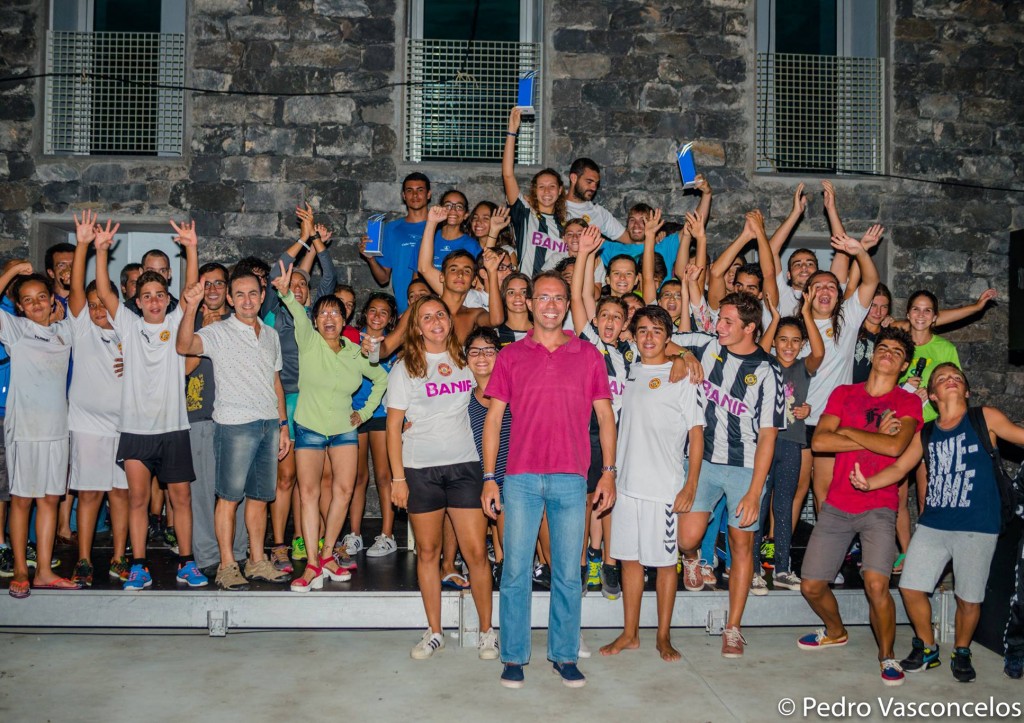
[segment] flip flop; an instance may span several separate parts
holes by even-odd
[[[65,578],[58,578],[51,583],[41,584],[33,584],[31,588],[38,590],[77,590],[81,589],[81,586]]]
[[[24,599],[30,597],[30,587],[29,583],[26,579],[25,581],[11,581],[8,592],[10,596],[16,599]]]
[[[470,584],[467,577],[459,573],[450,573],[443,578],[441,583],[443,588],[457,590],[465,590],[470,589]],[[461,584],[455,580],[463,581]]]
[[[893,566],[892,570],[893,574],[900,574],[903,568],[906,555],[905,553],[900,553],[897,558]]]

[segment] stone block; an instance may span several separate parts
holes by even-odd
[[[609,30],[614,31],[630,31],[644,29],[651,29],[663,26],[663,15],[654,4],[646,4],[641,6],[630,6],[613,9],[610,14],[609,21]]]
[[[275,99],[271,97],[256,97],[213,95],[198,95],[194,98],[192,117],[195,125],[225,125],[245,123],[273,123],[275,118]]]
[[[561,53],[555,55],[550,64],[549,77],[553,79],[564,79],[569,78],[583,80],[590,80],[602,78],[608,75],[611,69],[611,57],[598,53]]]
[[[299,183],[292,183],[274,182],[270,183],[243,183],[243,192],[244,208],[245,212],[256,211],[278,211],[283,214],[294,213],[294,208],[305,199],[308,194],[305,184]]]
[[[191,55],[193,68],[207,68],[221,71],[239,67],[245,47],[243,43],[234,41],[226,42],[197,43]]]
[[[296,157],[284,159],[284,178],[289,181],[302,182],[333,179],[337,174],[335,163],[327,159],[319,158]]]
[[[251,0],[200,0],[196,4],[193,12],[199,15],[224,16],[234,16],[245,15],[251,12]]]
[[[267,154],[287,156],[306,155],[311,155],[313,148],[313,130],[309,128],[300,128],[294,129],[265,126],[250,126],[245,128],[244,153],[252,155],[260,155]]]
[[[279,180],[285,160],[282,156],[235,156],[227,157],[222,160],[222,176],[225,180],[252,181],[266,182]]]
[[[192,74],[191,85],[201,88],[211,90],[225,91],[230,89],[232,81],[232,74],[218,72],[213,70],[200,68],[194,68]]]
[[[362,186],[361,201],[361,208],[373,212],[385,212],[390,209],[401,209],[400,183],[396,182],[364,182]]]
[[[649,82],[644,84],[640,99],[639,107],[640,111],[651,110],[659,110],[674,111],[679,109],[680,103],[680,96],[678,91],[673,85]]]
[[[83,170],[81,178],[85,183],[106,184],[114,184],[123,183],[126,179],[126,171],[124,166],[118,163],[92,163]]]
[[[222,219],[223,226],[222,233],[224,237],[233,239],[260,236],[276,233],[280,219],[279,213],[269,213],[244,212],[246,213],[229,213],[223,214]],[[275,253],[280,253],[280,240],[277,244],[278,248]]]
[[[384,72],[390,72],[394,70],[396,62],[394,45],[379,44],[366,47],[363,53],[362,58],[361,69],[365,71]]]
[[[273,65],[281,66],[309,67],[327,70],[354,70],[360,68],[361,53],[358,47],[352,44],[334,43],[325,43],[321,40],[311,42],[294,42],[277,44]]]
[[[37,185],[20,182],[5,182],[0,184],[0,211],[17,211],[27,209],[36,203],[42,196],[42,191]]]
[[[216,41],[225,40],[227,37],[227,27],[225,21],[205,16],[192,16],[189,28],[189,34],[192,39],[197,42]]]
[[[55,182],[64,182],[78,180],[81,178],[81,172],[79,168],[70,164],[59,162],[43,163],[37,166],[36,171],[36,179],[44,183]]]
[[[628,162],[631,166],[643,166],[663,163],[671,166],[675,161],[676,143],[670,139],[663,139],[651,138],[645,142],[633,144],[629,151]]]
[[[332,18],[354,18],[367,17],[371,14],[367,3],[362,0],[314,0],[313,7],[313,11],[315,14]]]
[[[0,103],[0,120],[17,121],[24,121],[31,120],[35,114],[35,104],[30,96],[22,94],[5,94]]]
[[[353,99],[345,97],[320,96],[310,97],[289,98],[284,103],[283,119],[285,123],[301,125],[324,123],[337,123],[346,124],[351,122],[356,103]]]
[[[315,146],[317,155],[323,157],[354,157],[358,158],[367,157],[371,154],[374,137],[374,130],[366,126],[344,125],[322,125],[317,128]]]
[[[289,38],[288,24],[284,17],[275,17],[243,15],[230,17],[227,22],[229,36],[235,40],[253,40],[257,41],[282,40]]]

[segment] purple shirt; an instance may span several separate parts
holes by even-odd
[[[506,474],[571,474],[585,476],[590,463],[589,423],[595,399],[612,399],[603,356],[594,346],[565,331],[569,341],[552,352],[534,340],[532,329],[525,338],[504,347],[498,355],[486,392],[487,396],[507,403],[512,413],[512,426]]]

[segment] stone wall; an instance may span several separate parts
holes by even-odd
[[[87,206],[122,217],[195,217],[199,224],[205,258],[231,259],[250,252],[272,257],[294,233],[293,206],[307,198],[339,235],[333,251],[341,278],[365,289],[374,285],[351,243],[371,212],[400,209],[397,181],[414,167],[401,160],[400,90],[317,98],[196,95],[189,102],[186,158],[175,161],[41,157],[41,83],[0,84],[0,255],[25,255],[37,220]],[[545,3],[547,165],[565,169],[575,156],[589,155],[605,168],[599,200],[623,217],[630,204],[642,199],[677,216],[694,205],[694,198],[680,193],[671,155],[679,140],[696,140],[698,163],[716,189],[711,241],[717,248],[739,229],[744,210],[764,208],[771,227],[787,213],[794,184],[805,179],[815,191],[819,180],[753,174],[754,1],[750,0],[679,0],[675,2],[610,0],[555,0]],[[888,0],[885,30],[892,91],[888,102],[890,171],[897,175],[1006,187],[1022,185],[1024,126],[1019,99],[1024,96],[1024,12],[1019,3],[982,0]],[[1009,408],[1024,389],[1024,373],[1006,365],[1006,256],[1009,230],[1024,226],[1022,194],[886,179],[856,179],[836,178],[840,209],[852,234],[877,221],[889,228],[882,249],[899,310],[911,288],[932,287],[945,305],[965,304],[990,285],[999,289],[1002,301],[979,322],[948,334],[958,345],[980,396]],[[192,0],[189,15],[190,83],[219,90],[319,91],[355,89],[400,80],[406,5],[392,0]],[[45,0],[8,0],[0,11],[0,75],[40,72],[47,5]],[[437,188],[459,185],[474,200],[502,195],[496,166],[425,165]],[[820,192],[797,233],[825,235]]]

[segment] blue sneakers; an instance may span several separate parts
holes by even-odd
[[[909,656],[899,663],[906,673],[913,673],[941,666],[939,646],[927,647],[919,637],[912,638],[912,650]]]
[[[208,585],[208,578],[203,575],[194,561],[189,561],[183,565],[179,565],[176,576],[177,581],[187,584],[190,587],[202,587]]]
[[[523,688],[525,684],[523,666],[518,664],[506,663],[504,666],[503,671],[500,677],[500,682],[503,687],[514,689],[518,689]]]
[[[152,586],[152,578],[147,568],[140,565],[132,565],[127,581],[123,585],[123,590],[140,590]]]
[[[880,662],[881,676],[884,685],[889,686],[898,686],[903,684],[905,677],[902,667],[895,659],[886,659]]]
[[[575,688],[583,687],[586,683],[586,679],[575,663],[553,663],[553,672],[561,677],[563,683],[566,687]]]
[[[1006,656],[1004,659],[1004,673],[1008,678],[1018,680],[1024,678],[1024,656]]]

